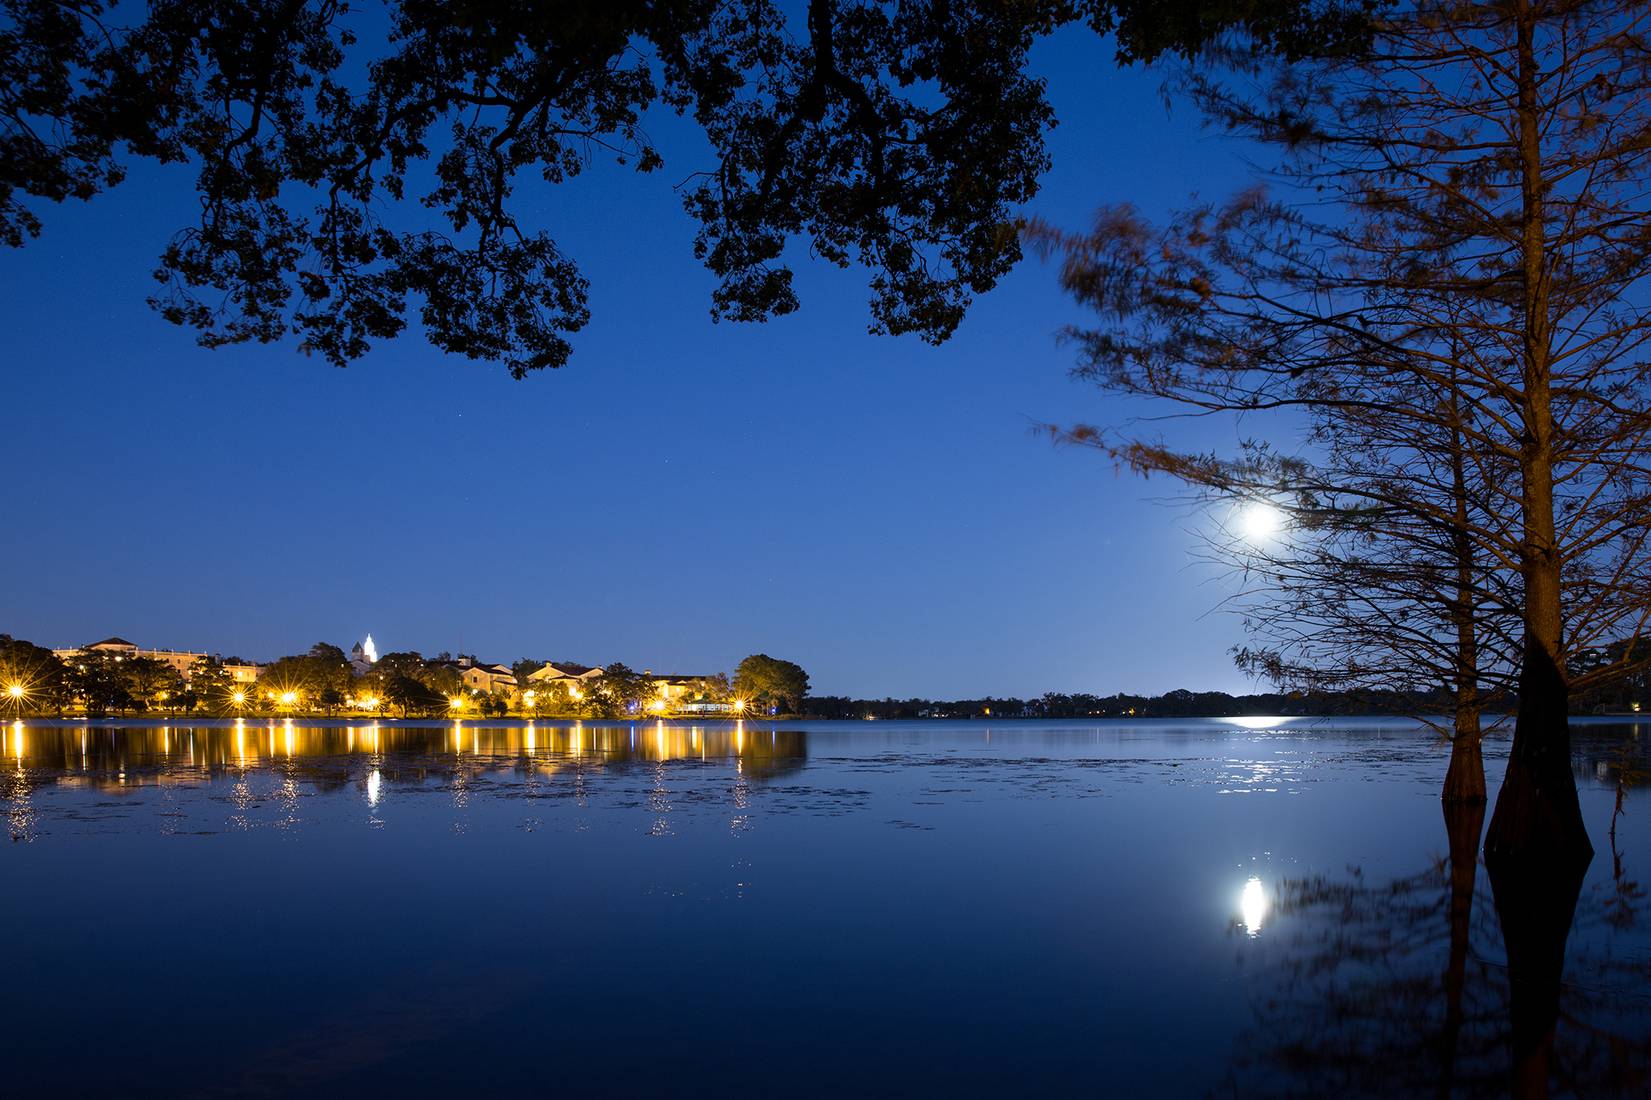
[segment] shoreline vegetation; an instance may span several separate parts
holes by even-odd
[[[76,648],[53,650],[0,632],[0,714],[13,719],[29,716],[83,717],[238,718],[479,718],[767,717],[798,713],[808,692],[808,676],[799,664],[759,653],[744,658],[732,673],[674,674],[637,671],[618,661],[604,666],[523,658],[510,665],[483,662],[473,655],[441,653],[428,659],[414,650],[377,654],[370,636],[348,653],[324,641],[303,652],[263,664],[215,654],[147,649],[117,636]]]
[[[770,719],[843,720],[1048,719],[1053,720],[1292,717],[1403,717],[1447,722],[1456,700],[1449,690],[1294,691],[1241,694],[1180,689],[1157,695],[1048,692],[1033,698],[986,696],[968,699],[892,698],[872,699],[810,694],[807,673],[795,663],[753,653],[730,674],[681,676],[636,671],[619,662],[599,667],[568,661],[519,660],[510,665],[484,663],[469,655],[424,657],[416,652],[375,653],[358,645],[351,656],[328,642],[264,665],[212,655],[141,649],[117,637],[74,650],[54,651],[0,633],[0,705],[6,718],[37,717],[89,718],[498,719]],[[1572,715],[1651,716],[1651,685],[1632,680],[1573,700]],[[1510,696],[1484,699],[1486,714],[1513,713],[1515,700]]]

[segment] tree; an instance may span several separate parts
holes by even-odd
[[[427,715],[445,711],[448,707],[447,697],[429,687],[414,677],[399,673],[392,673],[384,680],[383,697],[387,703],[400,708],[402,718],[412,714]]]
[[[1379,403],[1394,391],[1366,385],[1377,364],[1392,364],[1408,384],[1456,393],[1474,413],[1460,424],[1469,453],[1514,474],[1500,499],[1516,522],[1475,524],[1474,547],[1517,575],[1519,628],[1518,702],[1513,751],[1486,838],[1493,858],[1540,850],[1560,861],[1591,855],[1569,766],[1568,696],[1626,672],[1621,666],[1571,673],[1580,648],[1641,634],[1651,602],[1645,546],[1651,512],[1646,445],[1651,435],[1651,383],[1641,351],[1651,334],[1642,288],[1651,258],[1651,217],[1639,185],[1651,163],[1651,75],[1644,63],[1649,11],[1621,3],[1513,0],[1505,3],[1410,3],[1380,19],[1368,57],[1321,60],[1284,71],[1246,58],[1229,81],[1195,76],[1191,92],[1221,122],[1281,149],[1281,172],[1316,203],[1339,202],[1323,220],[1259,194],[1179,220],[1160,236],[1114,210],[1067,256],[1066,285],[1109,319],[1079,338],[1086,374],[1111,388],[1208,411],[1321,410],[1343,426],[1342,410]],[[1246,253],[1285,279],[1233,278],[1230,261]],[[1166,468],[1148,447],[1116,451],[1148,468]],[[1315,266],[1323,273],[1309,294],[1296,275]],[[1257,73],[1258,92],[1236,86]]]
[[[802,667],[792,662],[778,659],[760,653],[751,655],[740,662],[733,677],[733,690],[736,695],[769,708],[776,708],[783,713],[799,713],[808,691],[808,678]]]
[[[1317,382],[1333,372],[1343,392],[1357,386],[1381,399],[1312,410],[1308,439],[1318,453],[1315,462],[1248,441],[1233,461],[1205,454],[1189,462],[1161,449],[1152,452],[1151,463],[1174,472],[1227,512],[1206,538],[1217,560],[1235,568],[1242,585],[1233,600],[1256,644],[1235,651],[1239,666],[1288,689],[1310,692],[1400,689],[1425,698],[1430,688],[1443,687],[1452,751],[1442,796],[1447,801],[1484,803],[1486,794],[1481,752],[1481,711],[1485,701],[1510,691],[1517,664],[1518,586],[1477,537],[1488,528],[1506,529],[1500,486],[1506,479],[1505,463],[1489,466],[1465,446],[1462,393],[1421,386],[1389,357],[1385,362],[1313,366]],[[1303,282],[1323,281],[1314,267],[1300,272]]]
[[[588,313],[585,281],[576,264],[512,199],[519,172],[555,185],[608,158],[647,174],[664,166],[641,121],[656,106],[691,116],[710,143],[710,159],[686,176],[683,205],[700,226],[694,250],[715,276],[714,316],[757,321],[798,307],[785,254],[794,237],[827,262],[871,270],[873,330],[942,340],[954,330],[971,298],[990,289],[1020,256],[1009,208],[1032,197],[1047,160],[1043,136],[1054,120],[1041,83],[1025,70],[1036,37],[1077,19],[1117,36],[1121,60],[1192,51],[1234,26],[1285,52],[1344,48],[1364,40],[1366,3],[1305,0],[947,0],[810,0],[800,26],[781,0],[568,0],[510,5],[396,0],[382,21],[365,24],[334,0],[284,3],[195,0],[137,6],[4,0],[0,15],[0,239],[16,247],[41,231],[39,203],[90,198],[121,181],[132,157],[192,165],[202,218],[178,232],[162,254],[153,304],[167,320],[194,328],[205,347],[299,335],[302,348],[341,366],[403,330],[414,308],[432,345],[450,353],[502,362],[515,375],[564,364]],[[425,180],[433,220],[402,200]]]
[[[651,680],[620,662],[615,662],[603,668],[603,675],[592,682],[584,691],[587,705],[593,715],[601,717],[616,717],[638,712],[653,693]]]
[[[131,708],[134,701],[115,659],[106,653],[82,651],[68,664],[67,684],[72,695],[80,700],[89,717],[102,717],[113,711],[125,711]]]
[[[240,688],[224,668],[223,663],[215,658],[208,656],[196,660],[191,669],[189,678],[191,691],[211,715],[230,715],[244,709],[244,703],[239,707],[235,704],[234,695]]]
[[[732,698],[733,691],[729,677],[723,673],[717,673],[699,680],[698,689],[699,698],[705,701],[719,703],[726,702]]]
[[[183,691],[183,678],[173,666],[156,658],[141,656],[130,656],[116,664],[115,670],[131,700],[142,710],[148,710],[164,704]]]
[[[0,634],[0,708],[0,712],[16,717],[52,710],[60,714],[67,699],[66,677],[67,671],[63,663],[52,651],[6,634]]]
[[[381,655],[378,661],[374,664],[370,675],[386,680],[398,675],[419,678],[424,673],[425,661],[417,651],[397,651]]]

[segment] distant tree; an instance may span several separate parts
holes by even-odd
[[[417,651],[397,651],[381,655],[378,661],[373,665],[372,675],[387,681],[397,676],[407,676],[417,679],[424,673],[425,659]]]
[[[310,658],[323,664],[348,664],[348,658],[344,650],[334,644],[323,642],[318,642],[309,649],[307,656]]]
[[[219,715],[233,714],[246,709],[244,704],[238,709],[234,702],[234,695],[237,690],[241,690],[219,660],[209,656],[197,660],[190,670],[190,688],[199,700],[199,704],[210,714]]]
[[[622,663],[616,662],[605,667],[602,676],[583,689],[588,707],[593,714],[603,717],[615,717],[640,711],[653,692],[652,681]]]
[[[180,673],[167,662],[144,656],[126,657],[114,667],[129,697],[139,709],[146,710],[164,706],[170,699],[183,691],[183,681]]]
[[[698,686],[700,698],[709,702],[726,702],[733,697],[731,682],[727,674],[717,673],[702,679]]]
[[[565,681],[552,681],[531,686],[525,690],[532,693],[532,700],[525,705],[530,715],[537,717],[548,716],[568,716],[580,714],[586,709],[586,701],[574,699],[572,686]]]
[[[354,670],[345,652],[338,646],[322,642],[314,645],[304,657],[307,667],[305,677],[307,687],[323,705],[332,708],[340,705],[353,688],[354,680]],[[337,701],[328,703],[329,698]]]
[[[61,713],[68,696],[67,685],[67,670],[62,662],[52,651],[6,634],[0,634],[0,713],[17,716],[47,712]],[[14,687],[23,693],[19,696],[12,693]]]
[[[341,366],[403,330],[414,308],[432,344],[445,351],[504,364],[515,375],[564,363],[588,313],[585,277],[512,194],[519,171],[559,184],[602,159],[650,173],[664,165],[641,120],[659,107],[693,117],[709,147],[685,175],[684,207],[700,226],[693,250],[715,276],[714,315],[754,321],[796,309],[789,255],[870,268],[874,329],[940,341],[953,332],[971,298],[992,288],[1020,256],[1010,212],[1034,195],[1054,114],[1026,59],[1037,38],[1078,20],[1115,36],[1121,60],[1192,51],[1234,27],[1287,53],[1343,48],[1363,42],[1366,2],[1328,0],[952,0],[946,3],[839,0],[729,0],[388,3],[384,20],[362,21],[350,5],[323,0],[282,3],[59,4],[9,0],[0,6],[5,81],[0,82],[0,241],[16,246],[40,231],[39,203],[89,198],[120,181],[133,157],[192,166],[201,220],[177,233],[161,257],[155,308],[210,347],[300,334],[303,348]],[[427,180],[419,207],[402,201]]]
[[[120,671],[120,663],[106,653],[81,651],[70,664],[67,678],[69,687],[74,697],[79,699],[89,716],[100,717],[116,712],[123,713],[131,709],[134,700]]]
[[[267,695],[272,693],[278,698],[287,693],[294,693],[307,701],[312,698],[318,689],[314,679],[314,666],[307,655],[294,655],[280,658],[266,665],[259,677],[259,688]]]
[[[809,685],[807,674],[800,665],[759,653],[751,655],[741,661],[734,674],[733,683],[734,693],[750,701],[755,701],[784,713],[799,713]]]
[[[449,697],[460,694],[465,690],[461,671],[453,665],[427,662],[420,676],[421,680],[432,689]]]
[[[448,698],[411,676],[403,674],[392,674],[385,683],[383,697],[388,704],[400,709],[402,718],[412,715],[428,715],[446,711],[448,707]]]
[[[544,666],[546,662],[541,660],[529,659],[524,658],[516,661],[511,666],[512,672],[518,685],[525,688],[529,683],[530,676]]]

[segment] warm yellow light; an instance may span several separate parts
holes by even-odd
[[[654,699],[648,705],[649,710],[660,711],[664,709],[665,704],[662,699]]]
[[[570,688],[570,698],[576,701],[582,699],[582,694],[577,688]]]
[[[450,698],[450,709],[460,709],[463,705],[464,699],[458,696]]]
[[[379,705],[379,699],[375,696],[369,696],[365,701],[365,705],[369,708],[377,708]]]
[[[746,706],[746,701],[742,699],[736,699],[733,705],[736,712],[743,712]]]
[[[8,695],[14,699],[22,699],[26,693],[25,689],[22,684],[14,683],[8,686],[7,691]]]
[[[245,693],[241,691],[235,691],[232,696],[232,701],[237,705],[242,705],[245,701]]]
[[[523,694],[523,702],[531,706],[534,702],[536,698],[536,692],[529,690]]]
[[[285,691],[280,696],[280,701],[282,705],[293,705],[297,700],[297,693],[290,691]]]

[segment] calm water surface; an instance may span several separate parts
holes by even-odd
[[[1432,732],[1404,721],[1243,720],[1173,722],[700,724],[40,724],[6,727],[0,793],[12,841],[0,855],[6,1016],[0,1024],[0,1091],[12,1096],[542,1093],[758,1095],[842,1093],[1269,1095],[1499,1093],[1507,1081],[1508,971],[1484,869],[1453,928],[1447,833],[1437,796],[1447,756]],[[1646,1095],[1651,1054],[1651,911],[1638,884],[1651,874],[1651,803],[1643,790],[1651,725],[1588,723],[1576,728],[1576,772],[1596,854],[1567,941],[1553,1089],[1583,1095]],[[1508,743],[1493,735],[1486,749],[1493,799]]]

